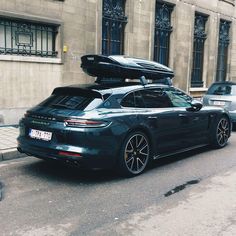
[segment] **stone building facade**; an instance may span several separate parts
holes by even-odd
[[[166,64],[175,70],[174,85],[196,96],[201,96],[212,82],[218,80],[231,80],[236,81],[236,8],[234,0],[147,0],[30,0],[0,0],[0,125],[16,124],[18,120],[28,108],[38,103],[50,94],[53,88],[57,86],[78,83],[90,83],[94,81],[82,72],[80,66],[80,57],[85,54],[100,54],[105,52],[110,39],[109,22],[122,31],[117,32],[118,37],[122,37],[117,53],[159,61]],[[109,17],[115,17],[109,9],[105,8],[105,4],[110,4],[117,11],[117,2],[122,5],[121,14],[113,21]],[[113,45],[116,53],[115,39]]]

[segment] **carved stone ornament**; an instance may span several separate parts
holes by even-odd
[[[207,35],[205,31],[205,25],[207,18],[200,15],[196,15],[195,18],[194,34],[194,36],[195,38],[206,39]]]
[[[172,31],[170,15],[171,15],[171,11],[174,9],[171,7],[169,7],[165,4],[158,4],[157,7],[157,12],[155,22],[156,28],[159,29],[163,30]]]
[[[226,45],[228,45],[230,41],[229,28],[230,30],[230,22],[225,21],[221,21],[220,24],[219,39],[220,43],[222,43]]]
[[[103,16],[108,18],[117,20],[126,21],[127,19],[126,15],[125,17],[124,0],[103,0]]]

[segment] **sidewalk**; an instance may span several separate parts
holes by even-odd
[[[8,126],[4,127],[0,127],[0,161],[8,160],[18,158],[26,156],[24,155],[26,154],[22,154],[17,151],[17,141],[16,139],[19,133],[19,129],[15,127],[11,126]]]

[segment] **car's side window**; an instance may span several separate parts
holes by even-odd
[[[135,97],[135,106],[138,108],[145,108],[145,106],[142,95],[141,95],[140,91],[138,91],[134,93]]]
[[[126,107],[131,107],[144,108],[145,106],[143,102],[143,100],[141,95],[139,91],[134,92],[130,93],[129,94],[125,96],[121,102],[121,106]]]
[[[151,89],[139,91],[142,96],[144,103],[145,107],[148,108],[159,108],[172,107],[171,101],[170,100],[166,93],[163,89],[159,88],[154,88],[156,89]]]
[[[179,90],[177,90],[173,88],[169,89],[163,88],[156,88],[154,89],[150,89],[142,90],[130,93],[124,97],[120,104],[121,104],[122,107],[153,108],[158,108],[177,107],[190,107],[190,105],[191,97]]]
[[[168,95],[174,107],[190,107],[191,97],[179,90],[173,89],[167,91],[166,92]]]
[[[135,102],[134,93],[129,93],[128,95],[124,97],[120,104],[122,105],[120,106],[127,107],[135,107]]]

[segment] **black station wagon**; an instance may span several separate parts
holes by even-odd
[[[60,160],[87,168],[113,168],[124,176],[134,176],[142,173],[150,160],[161,158],[207,145],[217,148],[221,148],[225,146],[231,133],[231,123],[228,113],[224,109],[216,107],[202,107],[201,103],[193,99],[184,92],[172,86],[163,84],[174,76],[173,71],[163,65],[150,61],[122,56],[111,56],[87,55],[82,57],[82,68],[88,74],[97,77],[96,83],[91,85],[75,85],[55,88],[50,97],[28,111],[20,122],[20,134],[18,138],[18,151],[40,158]]]

